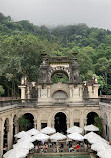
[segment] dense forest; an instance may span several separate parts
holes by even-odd
[[[41,57],[40,55],[43,50],[47,51],[48,56],[67,56],[71,58],[72,52],[77,51],[78,53],[78,60],[80,67],[80,73],[83,80],[88,80],[90,81],[93,75],[96,75],[100,84],[101,84],[100,89],[102,94],[111,94],[111,31],[109,30],[101,29],[92,27],[92,28],[88,27],[86,24],[82,24],[65,26],[60,26],[53,28],[49,28],[45,26],[36,26],[31,23],[27,20],[24,20],[16,22],[13,21],[10,16],[7,17],[0,13],[0,96],[19,96],[19,90],[16,86],[20,85],[20,81],[22,76],[26,75],[30,81],[37,81],[37,77],[39,72],[39,68],[41,61]]]

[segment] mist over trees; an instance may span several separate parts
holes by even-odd
[[[37,77],[39,72],[39,68],[41,61],[40,53],[44,50],[47,52],[48,56],[68,56],[70,59],[73,51],[78,51],[78,60],[80,67],[80,73],[83,80],[91,80],[93,74],[96,74],[98,78],[98,82],[102,85],[100,87],[102,94],[111,94],[111,31],[109,30],[94,28],[95,27],[90,28],[85,24],[72,25],[66,26],[60,26],[53,28],[49,28],[45,26],[36,26],[26,20],[24,20],[17,22],[12,21],[11,17],[6,17],[0,12],[0,95],[9,96],[19,96],[19,90],[17,86],[20,85],[20,80],[22,76],[26,75],[30,81],[37,81]]]

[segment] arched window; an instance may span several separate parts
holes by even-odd
[[[62,83],[66,83],[70,80],[69,79],[67,72],[60,70],[62,71],[56,71],[52,74],[51,79],[52,82],[54,83],[58,83],[60,80]]]

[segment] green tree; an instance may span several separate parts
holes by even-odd
[[[19,120],[19,127],[20,131],[27,131],[27,130],[30,126],[30,121],[24,117],[24,114]]]
[[[5,90],[4,90],[2,85],[0,85],[0,96],[2,96],[5,92]]]
[[[103,121],[101,117],[97,116],[96,118],[95,116],[95,124],[94,125],[99,128],[99,132],[101,136],[103,133],[103,126],[102,121]]]

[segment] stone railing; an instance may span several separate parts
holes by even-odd
[[[111,98],[100,98],[100,102],[106,103],[110,103],[111,105]]]
[[[100,98],[84,98],[84,105],[99,105]]]
[[[32,99],[12,99],[12,100],[0,100],[0,107],[6,107],[6,106],[16,105],[17,104],[18,106],[29,106],[30,105],[31,106],[31,103],[32,105],[37,103],[37,98],[32,98]],[[33,103],[33,104],[32,103]]]

